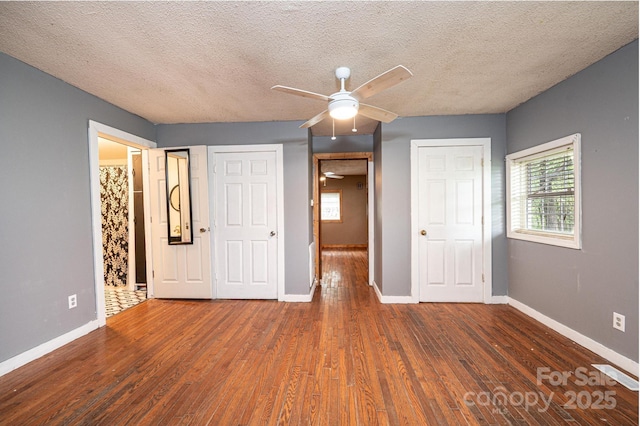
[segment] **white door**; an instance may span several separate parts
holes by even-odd
[[[451,146],[447,147],[418,147],[418,218],[419,240],[418,249],[420,301],[441,302],[482,302],[484,289],[483,284],[483,229],[482,222],[483,196],[482,146]]]
[[[211,167],[214,174],[214,239],[215,273],[217,298],[238,299],[278,299],[278,228],[277,158],[275,150],[263,152],[214,152]]]
[[[212,298],[212,290],[210,256],[209,206],[208,193],[207,146],[194,146],[189,148],[191,206],[193,238],[192,244],[169,245],[167,214],[168,213],[165,167],[165,153],[162,149],[149,150],[150,178],[150,196],[152,216],[153,264],[153,295],[157,298],[181,298],[208,299]]]

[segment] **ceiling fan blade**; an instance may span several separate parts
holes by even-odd
[[[329,116],[329,112],[330,111],[326,110],[318,114],[300,126],[300,128],[308,128],[318,123]]]
[[[381,122],[388,123],[392,121],[398,117],[398,115],[392,112],[373,106],[366,104],[360,103],[358,113],[364,116]]]
[[[343,179],[344,177],[345,176],[335,174],[334,172],[328,171],[327,172],[323,172],[323,173],[326,178],[339,179]]]
[[[278,85],[271,87],[272,90],[275,90],[290,94],[307,98],[312,99],[328,102],[330,99],[328,96],[316,93],[294,88]]]
[[[351,92],[351,96],[352,96],[359,100],[365,99],[402,82],[406,80],[412,76],[412,73],[408,69],[401,65],[399,65],[368,81]]]

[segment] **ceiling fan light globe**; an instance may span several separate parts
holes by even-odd
[[[331,117],[335,119],[342,120],[352,118],[357,114],[358,110],[359,104],[356,100],[349,98],[342,99],[336,99],[331,101],[328,106],[329,113]]]

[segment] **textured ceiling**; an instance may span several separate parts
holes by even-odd
[[[351,67],[352,73],[346,89],[352,89],[400,63],[413,71],[414,77],[365,101],[404,116],[503,113],[595,62],[638,37],[638,2],[287,2],[4,2],[0,3],[0,50],[101,98],[156,123],[232,122],[306,120],[325,109],[325,103],[269,90],[276,83],[328,95],[340,88],[333,71],[339,66]],[[315,135],[331,134],[331,122],[327,120],[311,129]],[[376,124],[358,117],[358,133],[369,133]],[[350,135],[353,122],[336,124],[337,133]]]
[[[368,160],[364,159],[348,159],[346,160],[320,160],[320,169],[321,173],[330,172],[337,175],[367,175]]]

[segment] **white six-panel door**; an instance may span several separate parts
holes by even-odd
[[[278,254],[277,179],[277,158],[275,150],[263,152],[214,152],[210,154],[214,159],[210,167],[214,175],[214,230],[215,274],[217,298],[242,299],[278,299]]]
[[[193,244],[169,245],[168,240],[166,187],[165,174],[165,154],[163,149],[149,150],[150,182],[150,197],[152,217],[153,261],[153,296],[157,298],[181,298],[208,299],[212,298],[208,184],[207,157],[207,146],[193,146],[188,147],[190,151],[191,197]]]
[[[418,147],[418,232],[418,250],[420,301],[443,302],[482,302],[484,293],[483,280],[483,228],[482,224],[483,204],[483,175],[482,164],[483,148],[479,146],[451,146],[447,147]]]

